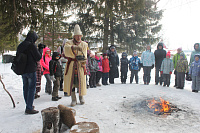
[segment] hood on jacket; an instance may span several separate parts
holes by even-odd
[[[185,59],[185,55],[183,51],[182,53],[181,51],[180,56],[183,56],[183,59]]]
[[[124,55],[127,59],[127,53],[125,52],[122,53],[122,59],[123,57]]]
[[[200,51],[200,43],[195,43],[194,46],[194,50],[196,51]],[[199,48],[197,49],[195,49],[196,44],[197,45],[199,45]]]
[[[52,59],[53,60],[58,60],[62,57],[61,56],[59,52],[53,52]],[[59,59],[56,59],[57,56],[60,56]]]
[[[147,50],[147,46],[150,46],[150,52],[151,50],[151,44],[147,44],[146,47],[146,52]]]
[[[50,50],[50,54],[51,52],[50,48],[46,47],[43,49],[43,55],[45,55],[45,52],[48,50]]]
[[[107,53],[112,53],[117,54],[117,53],[116,49],[114,45],[111,45],[109,48],[109,52]],[[114,49],[114,52],[111,51],[111,49]]]
[[[29,31],[27,35],[25,40],[30,42],[35,43],[38,38],[37,34],[35,34],[37,33],[33,31]]]
[[[161,42],[159,42],[157,46],[158,51],[159,50],[159,46],[162,46],[162,50],[163,48],[163,43]]]

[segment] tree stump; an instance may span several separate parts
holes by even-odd
[[[74,115],[75,117],[76,111],[74,109],[67,107],[63,105],[58,105],[58,107],[60,111],[60,119],[61,123],[60,121],[60,127],[58,128],[62,129],[61,128],[62,123],[69,127],[70,128],[76,123],[75,119]]]
[[[56,107],[50,107],[48,108],[47,108],[41,111],[43,122],[43,128],[42,133],[45,133],[47,130],[48,129],[50,130],[52,127],[53,124],[53,131],[54,133],[58,133],[59,131],[59,126],[60,116],[60,112],[58,108]]]
[[[99,133],[99,126],[94,122],[80,122],[78,123],[77,123],[73,126],[72,127],[70,131],[70,133]]]

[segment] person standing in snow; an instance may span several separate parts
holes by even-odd
[[[180,58],[177,62],[176,68],[177,74],[177,87],[175,88],[179,89],[183,89],[184,88],[185,80],[185,75],[188,70],[188,63],[186,57],[185,59],[185,55],[182,51],[182,53],[180,53]]]
[[[200,54],[200,44],[199,46],[200,43],[195,43],[194,46],[194,51],[192,51],[190,59],[189,67],[193,61],[195,61],[194,57],[196,54]]]
[[[46,79],[46,81],[45,92],[49,94],[50,96],[52,92],[52,83],[50,78],[49,63],[52,58],[50,55],[51,54],[51,50],[47,47],[46,46],[43,50],[43,55],[41,60],[40,61],[44,71],[43,73]]]
[[[151,46],[149,43],[146,48],[146,51],[143,52],[141,57],[141,61],[143,68],[144,75],[143,76],[143,80],[145,85],[149,85],[151,77],[150,75],[151,71],[151,69],[155,68],[154,67],[155,59],[154,53],[152,52],[151,51]]]
[[[111,45],[109,49],[107,54],[108,54],[110,66],[109,76],[109,80],[110,84],[114,84],[114,78],[119,78],[119,73],[118,69],[119,63],[119,58],[114,45]]]
[[[38,37],[36,33],[37,32],[29,31],[24,41],[18,45],[16,54],[21,53],[26,51],[27,57],[27,63],[25,69],[24,74],[22,74],[23,88],[23,92],[24,98],[26,105],[25,114],[35,114],[39,112],[40,111],[35,110],[33,104],[35,92],[36,86],[36,77],[37,61],[39,61],[41,59],[42,55],[42,51],[45,46],[46,45],[40,44],[38,46],[38,50],[37,48],[35,44],[35,43],[38,38]]]
[[[128,66],[129,62],[127,58],[127,53],[125,52],[122,53],[122,58],[120,60],[120,66],[121,78],[121,82],[122,84],[126,84],[127,74],[128,70]]]
[[[163,44],[164,45],[161,41],[160,43],[158,43],[157,47],[157,51],[156,49],[154,53],[155,57],[155,85],[158,85],[159,82],[161,86],[162,84],[162,79],[163,81],[162,77],[162,74],[159,74],[160,72],[161,65],[164,58],[166,58],[166,52],[163,48]]]
[[[53,82],[53,88],[52,97],[52,101],[58,101],[58,100],[62,98],[58,96],[58,91],[60,87],[60,82],[62,75],[62,68],[60,64],[59,60],[61,57],[61,55],[57,52],[53,52],[52,59],[49,63],[50,77],[50,78]]]
[[[98,64],[99,69],[96,73],[96,84],[97,86],[101,86],[101,84],[99,82],[102,77],[102,57],[99,53],[95,53],[95,58]]]
[[[177,87],[177,70],[176,69],[177,63],[180,58],[180,53],[184,52],[182,50],[182,48],[179,48],[178,47],[177,52],[173,57],[174,70],[175,68],[174,72],[175,76],[175,83],[174,87]],[[185,57],[186,59],[186,56]]]
[[[37,62],[36,76],[37,80],[36,81],[36,88],[35,97],[34,98],[36,99],[40,97],[40,95],[38,94],[41,90],[41,79],[42,75],[41,74],[41,70],[42,70],[40,61]]]
[[[194,92],[198,93],[198,92],[200,89],[200,59],[199,61],[200,57],[200,54],[196,54],[195,56],[194,54],[194,60],[191,64],[189,74],[192,78],[192,92]]]
[[[103,71],[102,82],[103,85],[108,85],[108,81],[107,83],[108,80],[110,68],[109,65],[109,61],[107,55],[107,53],[105,53],[103,54],[102,67]]]
[[[64,53],[68,60],[66,64],[64,79],[64,92],[68,92],[66,93],[71,96],[72,102],[71,101],[71,106],[75,106],[77,104],[75,92],[75,88],[78,88],[79,90],[79,99],[82,106],[85,102],[83,96],[86,95],[87,88],[86,85],[86,60],[76,60],[78,59],[76,58],[78,55],[83,56],[84,54],[85,58],[86,59],[87,59],[87,52],[88,44],[85,42],[81,40],[82,36],[83,36],[79,26],[77,23],[74,28],[74,30],[73,39],[66,42],[65,46],[64,47]]]
[[[90,61],[89,65],[90,63],[89,69],[90,67],[90,75],[89,82],[90,88],[96,88],[96,74],[99,69],[99,66],[95,58],[95,55],[92,51],[90,54]]]
[[[63,91],[63,85],[64,73],[65,67],[67,60],[67,58],[64,54],[64,46],[66,42],[68,39],[64,39],[63,42],[63,44],[62,45],[58,47],[57,51],[61,56],[61,58],[59,60],[60,63],[62,68],[62,74],[60,82],[60,89],[58,90]],[[64,96],[68,96],[66,91],[65,93],[64,91]]]
[[[135,80],[137,85],[138,83],[138,73],[140,70],[141,69],[140,60],[137,55],[137,52],[135,51],[133,52],[133,56],[134,57],[130,58],[129,64],[129,68],[131,72],[130,83],[131,84],[132,84],[134,76],[135,76]]]
[[[163,61],[162,60],[161,68],[161,72],[163,79],[164,85],[162,86],[166,86],[169,87],[170,83],[171,74],[172,74],[174,68],[172,59],[170,59],[170,53],[169,51],[166,55],[166,59],[165,57]]]

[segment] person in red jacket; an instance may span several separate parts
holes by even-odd
[[[108,81],[107,83],[108,79],[108,75],[110,70],[109,63],[109,61],[107,57],[107,55],[105,52],[103,55],[104,60],[103,58],[102,62],[102,66],[103,70],[102,73],[103,71],[102,80],[102,84],[104,85],[108,85]]]

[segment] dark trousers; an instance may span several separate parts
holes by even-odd
[[[103,73],[102,78],[102,84],[104,85],[108,85],[108,77],[109,73]]]
[[[183,72],[177,72],[177,87],[183,88],[184,87],[185,79],[185,73]]]
[[[61,77],[55,77],[56,80],[53,82],[53,88],[52,97],[54,97],[58,96],[58,91],[60,88],[60,83]]]
[[[166,85],[169,86],[170,85],[170,81],[171,75],[169,74],[162,74],[164,85],[165,87]]]
[[[100,83],[99,82],[102,77],[102,72],[101,71],[97,71],[96,74],[96,83]]]
[[[36,87],[36,72],[32,72],[34,73],[26,73],[22,75],[23,85],[23,92],[24,98],[26,105],[26,109],[28,110],[32,110],[33,108],[33,104],[34,98]]]
[[[126,82],[127,76],[127,72],[123,72],[122,70],[121,75],[121,82]]]
[[[160,83],[160,85],[162,85],[163,79],[162,74],[160,72],[160,68],[156,68],[155,71],[155,80],[156,84]]]
[[[96,72],[90,72],[90,74],[89,83],[90,87],[96,87]]]
[[[174,71],[175,77],[175,86],[177,86],[177,71],[176,70]]]
[[[138,70],[131,70],[131,72],[130,83],[132,83],[134,78],[135,75],[135,80],[137,84],[138,82]]]
[[[144,75],[143,76],[143,80],[144,82],[149,83],[150,81],[151,75],[150,77],[151,70],[151,66],[143,66]]]

